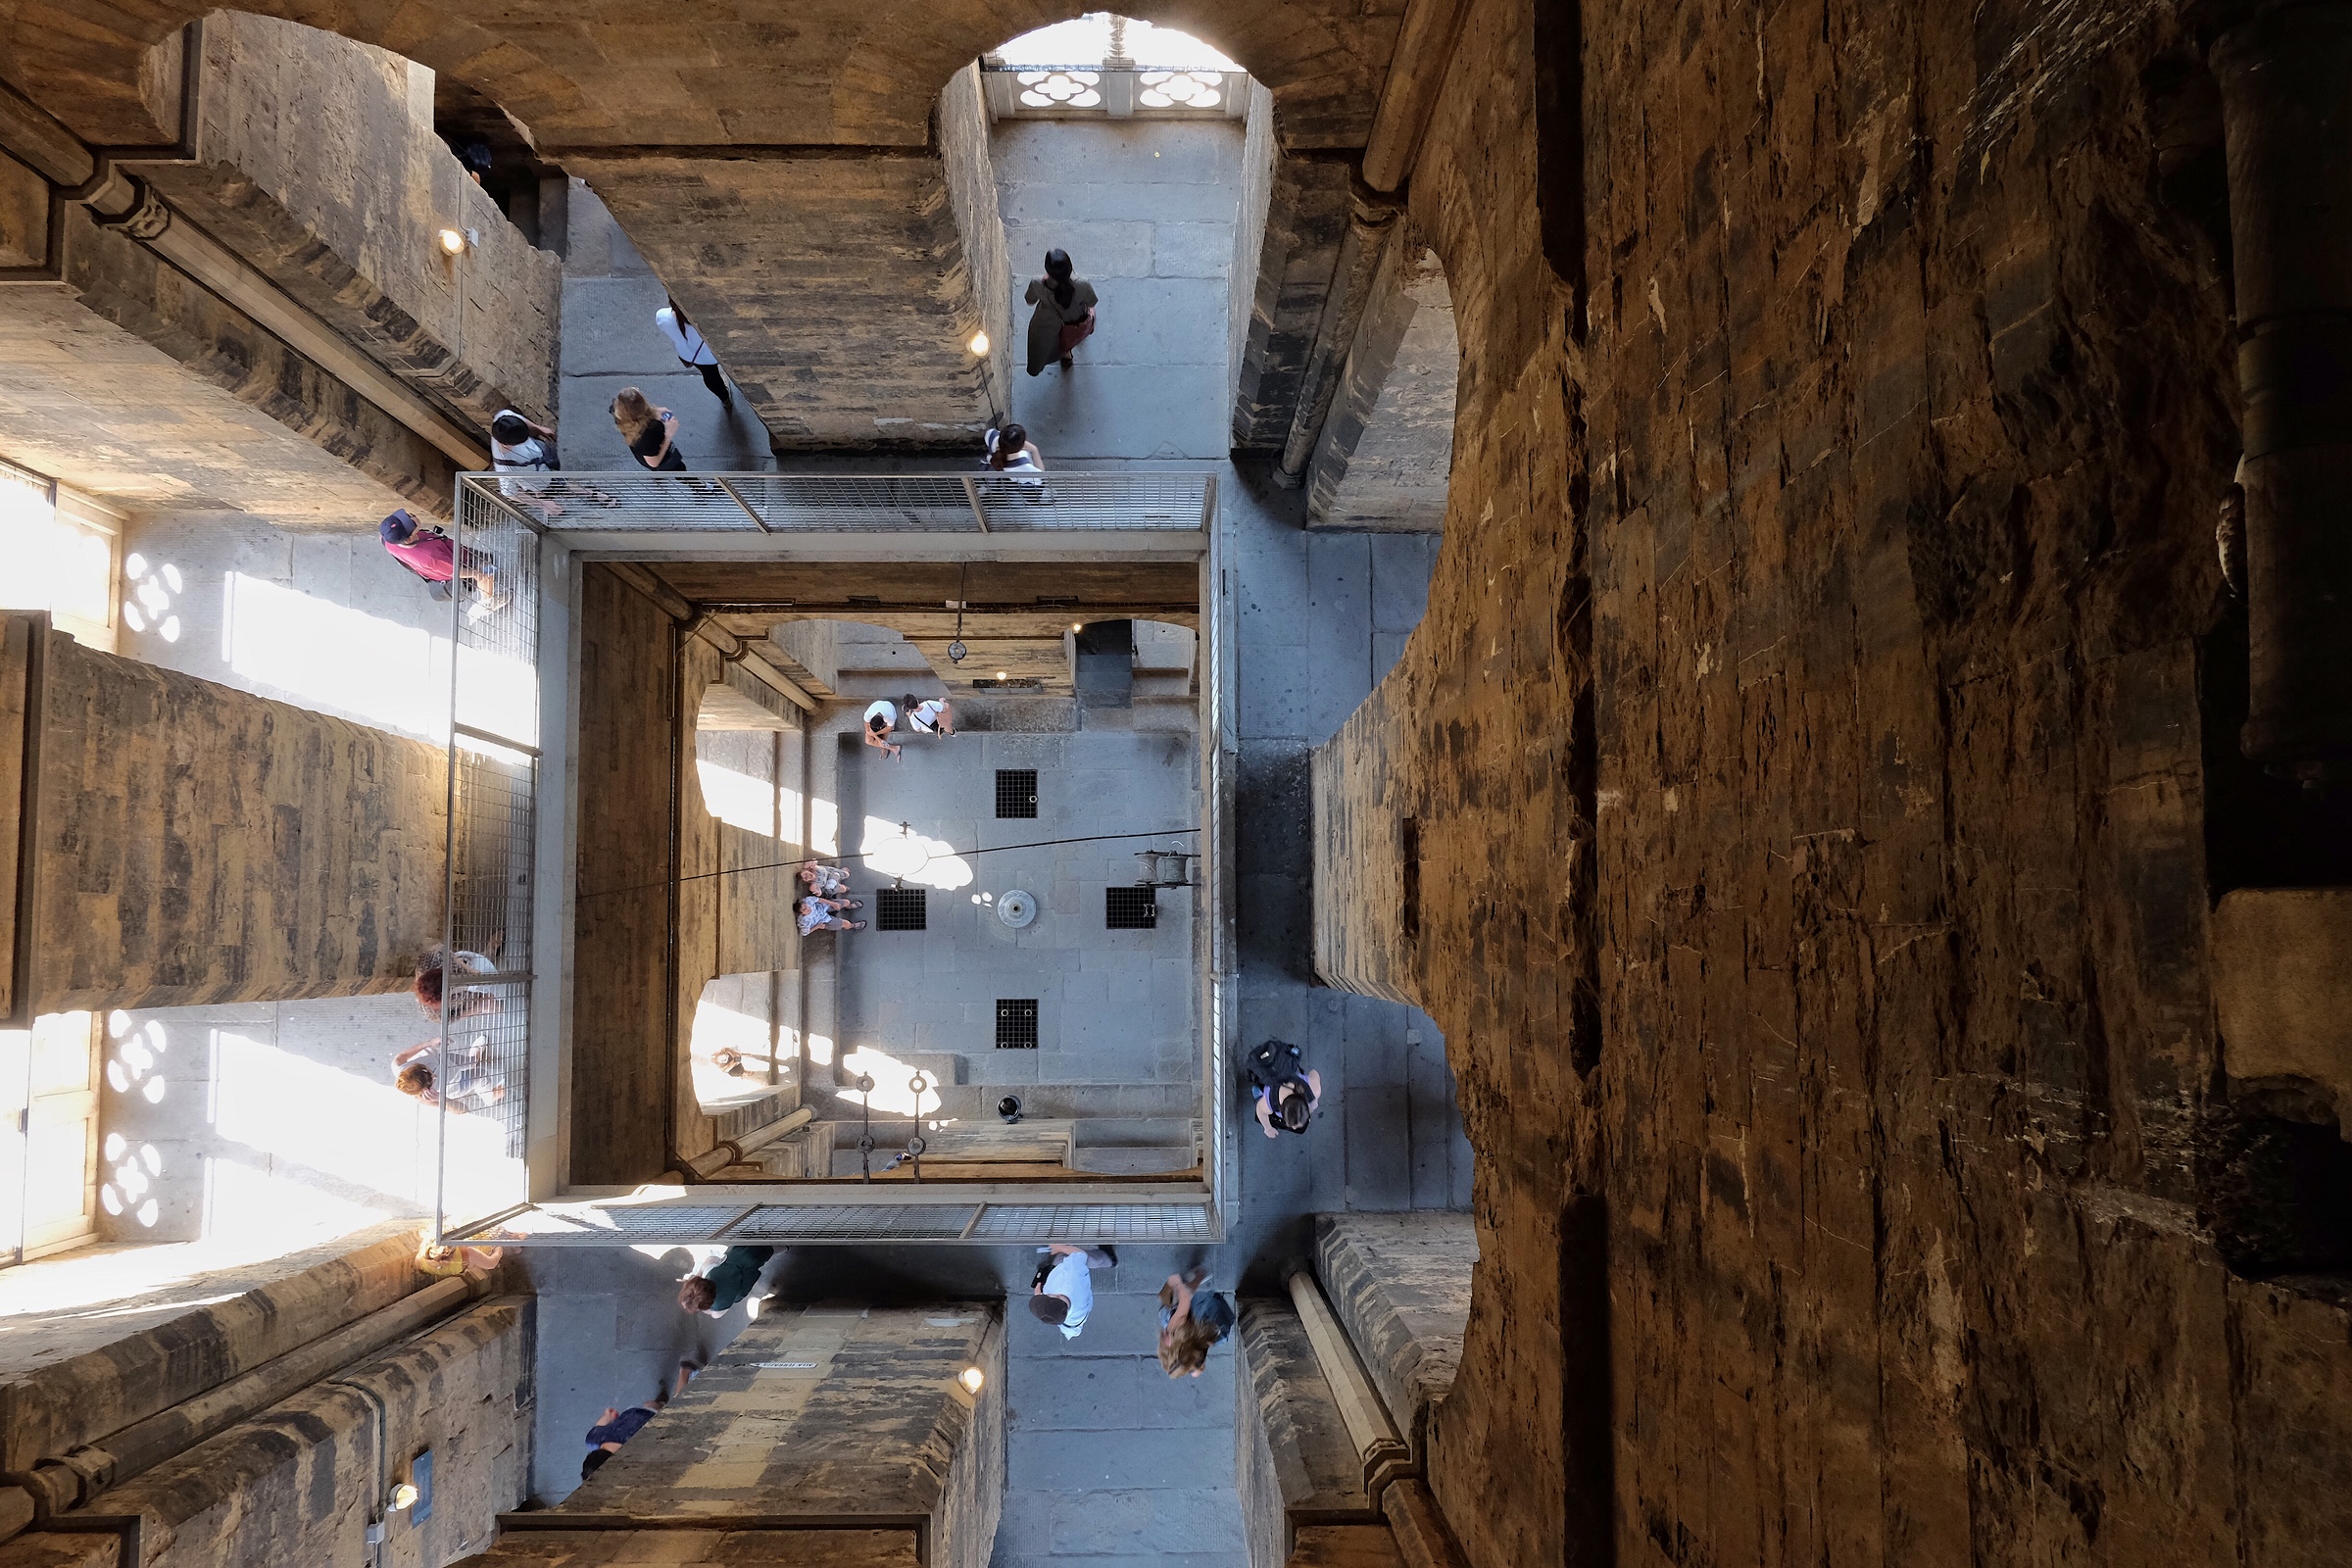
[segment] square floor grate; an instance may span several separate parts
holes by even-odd
[[[1032,769],[997,769],[996,774],[995,812],[997,818],[1036,818],[1038,814],[1038,770]]]
[[[1114,930],[1148,930],[1156,928],[1155,889],[1149,886],[1112,886],[1105,889],[1105,927]]]
[[[919,888],[886,888],[877,890],[875,896],[875,926],[882,931],[922,931],[927,929],[927,889]]]
[[[996,1005],[996,1048],[1002,1050],[1037,1050],[1039,1042],[1039,1002],[1035,999],[998,999]]]

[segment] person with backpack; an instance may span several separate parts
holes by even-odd
[[[546,482],[535,483],[505,475],[532,472],[546,472],[556,467],[553,428],[534,421],[512,408],[500,410],[490,422],[492,468],[501,475],[499,493],[522,505],[546,521],[560,515],[564,507],[546,497],[550,487]]]
[[[463,568],[457,544],[443,528],[422,526],[406,509],[399,509],[379,522],[379,537],[386,552],[416,576],[423,580],[434,600],[447,601],[459,583],[478,596],[467,612],[468,619],[480,619],[507,606],[511,597],[498,591],[495,564],[486,553],[466,547],[463,554]]]
[[[702,334],[673,298],[654,314],[656,324],[669,342],[681,365],[698,371],[707,387],[728,413],[733,412],[731,393],[714,354]]]
[[[1095,330],[1098,293],[1092,284],[1073,275],[1073,264],[1067,252],[1057,248],[1050,250],[1045,257],[1046,275],[1028,283],[1024,300],[1036,308],[1027,331],[1027,373],[1038,376],[1049,362],[1056,362],[1065,372],[1073,368],[1072,350]]]
[[[1043,504],[1052,500],[1044,475],[1042,455],[1023,425],[1013,421],[1000,427],[992,424],[984,433],[984,446],[988,455],[984,464],[985,470],[1004,475],[1016,494],[1029,504]],[[991,486],[992,499],[1005,499],[998,486]]]
[[[1182,1274],[1171,1274],[1161,1288],[1158,1358],[1169,1378],[1203,1375],[1208,1350],[1228,1336],[1238,1320],[1232,1299],[1202,1288],[1208,1279],[1206,1268],[1196,1266]]]
[[[1297,1045],[1270,1039],[1252,1050],[1245,1059],[1245,1073],[1251,1086],[1255,1117],[1270,1140],[1283,1132],[1302,1135],[1321,1100],[1320,1072],[1301,1069],[1301,1051]]]

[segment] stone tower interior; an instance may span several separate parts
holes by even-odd
[[[662,10],[0,0],[0,1567],[1523,1568],[2344,1562],[2352,1524],[2352,0],[1200,0],[1125,15],[949,0],[752,0]]]

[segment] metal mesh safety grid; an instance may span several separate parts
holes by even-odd
[[[1110,886],[1105,889],[1105,928],[1113,930],[1150,930],[1155,928],[1157,912],[1154,888],[1147,886]]]
[[[927,929],[927,889],[919,888],[883,888],[875,892],[875,929],[887,932],[923,931]]]
[[[465,476],[461,487],[488,494],[494,486],[533,516],[534,524],[567,534],[633,531],[983,533],[1077,530],[1202,530],[1213,511],[1216,475],[1196,471],[1055,472],[1039,483],[982,470],[902,475],[735,473],[666,474],[622,471],[531,474],[528,479]]]
[[[1000,819],[1032,819],[1038,817],[1038,769],[997,769],[995,776],[995,816]]]
[[[807,1206],[764,1205],[726,1234],[729,1239],[795,1240],[846,1239],[953,1240],[961,1238],[971,1223],[978,1205],[869,1205]]]
[[[999,1050],[1037,1050],[1039,1045],[1039,1003],[1037,999],[997,999],[995,1048]]]
[[[538,753],[538,548],[535,532],[519,513],[552,505],[519,480],[511,496],[462,480],[452,534],[457,578],[451,600],[451,693],[444,950],[459,955],[443,989],[442,1041],[434,1071],[440,1102],[436,1229],[452,1207],[480,1211],[492,1195],[451,1190],[451,1115],[465,1115],[469,1146],[479,1123],[495,1123],[509,1160],[523,1154],[528,1116],[534,856]]]
[[[1141,1243],[1201,1241],[1212,1235],[1207,1208],[1197,1204],[1143,1203],[1135,1204],[991,1204],[969,1236],[975,1242],[1042,1243],[1084,1240]]]

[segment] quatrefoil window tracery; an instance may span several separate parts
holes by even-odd
[[[1076,71],[1019,72],[1017,78],[1021,86],[1020,101],[1028,107],[1043,108],[1058,105],[1080,108],[1099,107],[1102,101],[1099,87],[1101,73]]]

